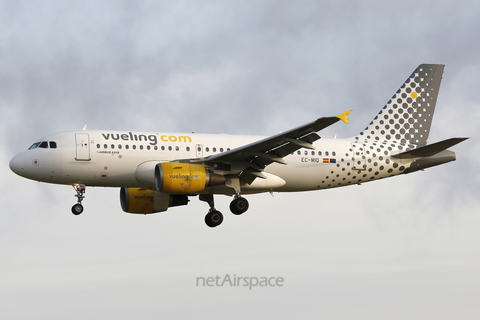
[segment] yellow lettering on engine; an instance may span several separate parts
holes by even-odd
[[[163,189],[158,191],[173,194],[186,194],[195,193],[204,190],[206,186],[206,166],[201,165],[182,163],[162,163],[161,166],[162,170],[163,184],[162,183]]]
[[[137,213],[146,214],[153,213],[154,203],[154,191],[150,190],[144,189],[129,188],[128,196],[129,196],[128,203],[129,201],[129,207],[127,212],[132,213]]]

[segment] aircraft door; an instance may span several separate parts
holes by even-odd
[[[365,144],[356,142],[357,143],[352,143],[353,157],[353,165],[352,169],[355,170],[366,170],[366,165],[365,148]]]
[[[200,158],[203,157],[203,146],[201,144],[197,144],[196,146],[195,144],[196,156],[196,157]]]
[[[77,133],[76,135],[75,133],[76,152],[76,156],[75,160],[80,161],[90,161],[90,160],[89,135],[84,133]]]

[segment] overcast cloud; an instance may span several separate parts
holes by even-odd
[[[469,1],[106,1],[0,1],[0,94],[1,126],[0,314],[5,319],[205,318],[220,319],[270,318],[361,319],[478,319],[480,288],[480,211],[478,165],[480,54],[480,3]],[[324,116],[333,116],[353,108],[348,126],[340,122],[321,132],[322,136],[350,137],[361,131],[420,63],[446,64],[429,143],[453,137],[471,137],[456,147],[457,161],[425,171],[362,185],[316,192],[249,196],[250,210],[239,218],[228,212],[229,197],[216,197],[216,206],[226,214],[222,226],[210,230],[203,222],[208,206],[194,197],[189,205],[148,217],[125,214],[119,206],[119,189],[87,188],[84,214],[74,217],[69,211],[75,200],[72,187],[43,184],[21,178],[9,170],[8,161],[39,138],[51,133],[86,128],[149,131],[222,133],[271,135]],[[246,277],[284,277],[284,287],[262,288],[196,286],[196,278],[228,275]]]

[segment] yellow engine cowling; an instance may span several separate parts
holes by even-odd
[[[209,171],[206,166],[202,165],[182,163],[165,162],[167,163],[158,163],[155,168],[155,184],[158,191],[173,194],[194,194],[201,191],[210,186],[220,185],[226,182],[226,178],[223,176]]]
[[[156,213],[166,211],[170,207],[188,204],[188,197],[183,195],[172,195],[157,191],[139,188],[121,188],[120,193],[120,199],[122,210],[129,213],[144,214]]]

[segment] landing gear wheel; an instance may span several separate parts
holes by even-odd
[[[74,205],[71,210],[74,215],[78,215],[82,213],[84,209],[82,205],[79,203],[78,203]]]
[[[212,228],[217,226],[221,224],[223,221],[223,216],[221,212],[215,210],[210,212],[205,216],[205,222],[207,225],[208,226]]]
[[[80,184],[76,185],[72,185],[75,190],[76,194],[74,195],[78,200],[77,204],[74,205],[71,210],[74,215],[78,215],[82,213],[84,209],[81,203],[84,198],[85,198],[84,194],[86,189],[86,186],[83,184]]]
[[[239,197],[235,199],[230,203],[230,209],[233,214],[238,215],[242,214],[247,211],[249,207],[249,203],[248,202],[245,198],[241,197]]]

